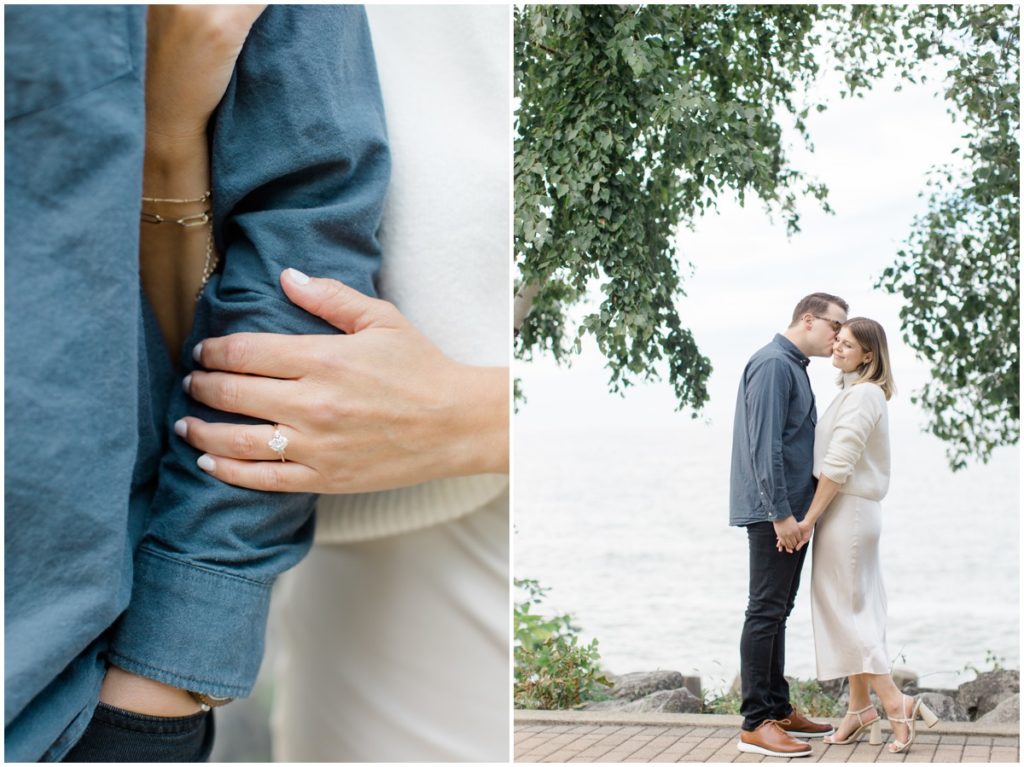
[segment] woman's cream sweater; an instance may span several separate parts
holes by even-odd
[[[843,375],[843,388],[816,425],[813,474],[817,477],[824,475],[842,486],[839,492],[879,502],[886,495],[889,485],[891,462],[886,398],[881,388],[873,383],[855,383],[860,376],[856,373],[848,373]]]

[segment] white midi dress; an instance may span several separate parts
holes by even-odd
[[[879,555],[879,544],[882,522],[880,502],[888,490],[891,463],[886,400],[882,389],[873,383],[855,384],[857,374],[845,374],[843,388],[816,426],[814,476],[825,476],[842,485],[839,493],[818,521],[813,535],[811,605],[818,680],[829,680],[862,673],[888,674],[891,662],[886,643],[887,602]]]

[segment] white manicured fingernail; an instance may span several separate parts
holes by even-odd
[[[188,428],[187,422],[183,419],[177,420],[174,425],[174,430],[176,434],[180,437],[184,438],[187,436]]]
[[[292,268],[286,270],[289,274],[289,279],[298,284],[304,285],[309,283],[310,279],[307,275],[296,269]]]
[[[216,470],[216,463],[213,458],[206,454],[204,454],[197,459],[197,465],[204,470],[210,472]]]
[[[201,352],[203,344],[200,342],[193,348],[192,355],[193,359],[197,362],[201,362]]]
[[[190,392],[190,386],[192,377],[191,373],[183,379],[182,386],[185,392],[188,393]]]

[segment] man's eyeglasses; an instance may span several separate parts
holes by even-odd
[[[833,331],[833,332],[838,333],[841,329],[843,327],[843,323],[836,320],[818,315],[811,315],[816,318],[824,321],[829,324]]]

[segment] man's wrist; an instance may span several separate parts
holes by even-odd
[[[192,697],[189,692],[124,670],[115,666],[109,666],[100,693],[100,702],[114,707],[150,716],[167,717],[187,716],[199,712],[201,708],[200,703]]]

